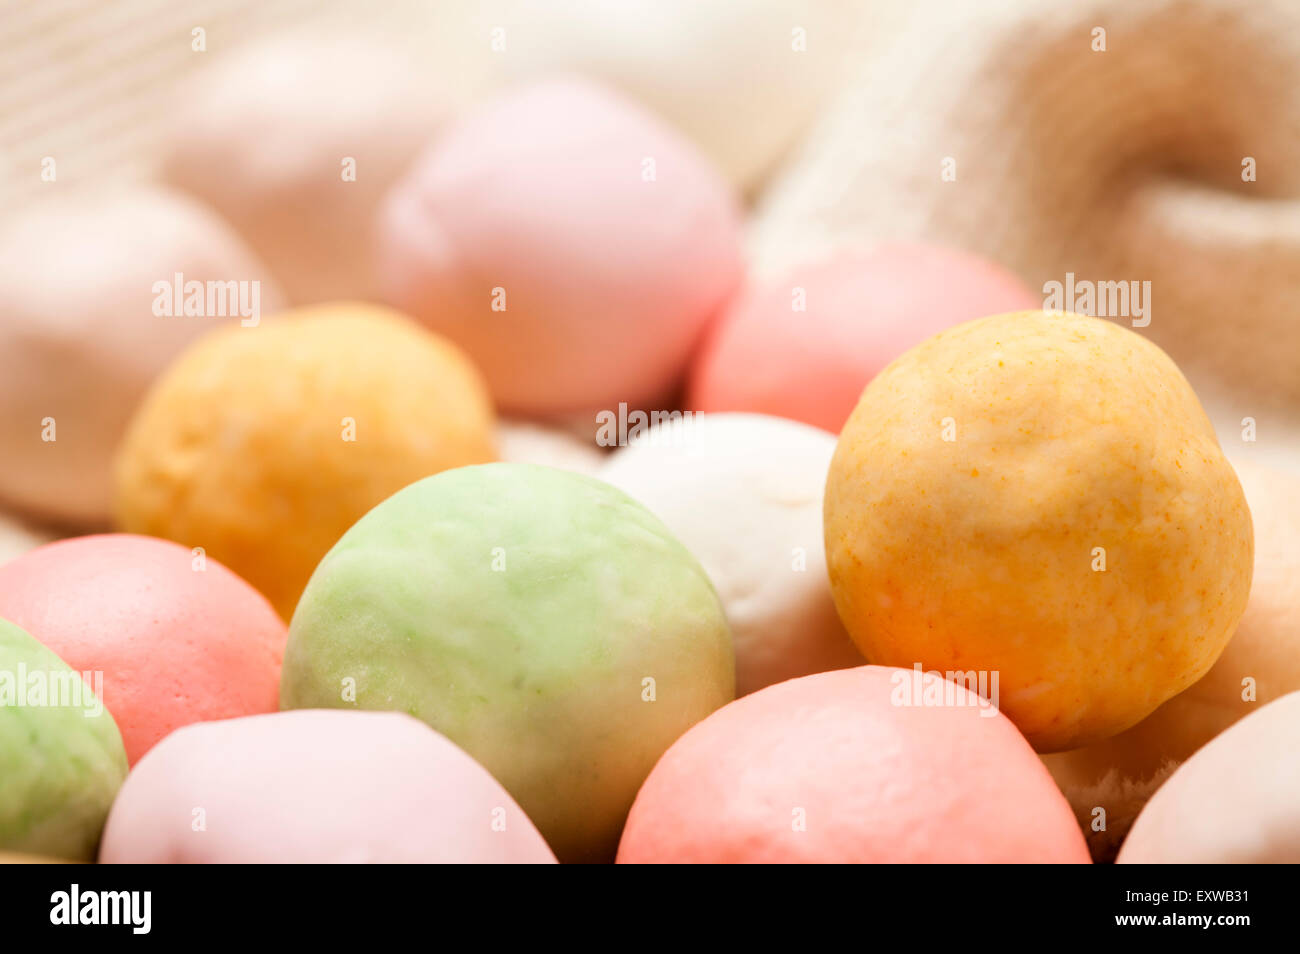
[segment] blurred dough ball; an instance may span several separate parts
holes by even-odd
[[[0,499],[16,509],[53,522],[82,526],[106,524],[109,516],[110,458],[131,414],[154,378],[191,340],[216,327],[239,323],[241,317],[168,316],[155,314],[159,282],[173,283],[178,272],[185,282],[254,282],[262,315],[280,308],[280,292],[265,268],[223,221],[196,200],[167,188],[139,187],[97,196],[61,197],[38,203],[0,229],[0,473]]]
[[[530,463],[594,475],[605,462],[608,455],[595,445],[594,441],[585,441],[575,433],[558,427],[524,420],[507,418],[498,423],[496,437],[500,460],[508,462]]]
[[[199,341],[167,369],[132,420],[115,463],[115,514],[122,529],[200,547],[255,586],[287,620],[318,562],[354,522],[404,486],[440,471],[493,460],[495,416],[478,372],[459,349],[390,309],[365,303],[341,302],[295,309],[256,329],[234,328]]]
[[[863,51],[867,25],[877,34],[879,17],[892,14],[888,5],[852,0],[810,0],[795,4],[781,0],[711,3],[698,0],[632,0],[613,4],[605,0],[519,1],[500,5],[507,47],[503,67],[507,75],[533,76],[550,71],[578,72],[601,79],[628,94],[688,135],[737,187],[747,190],[757,187],[815,115],[817,108],[836,90]]]
[[[597,476],[630,494],[662,519],[702,564],[718,592],[733,633],[736,661],[737,697],[787,679],[866,663],[840,622],[830,593],[822,534],[822,495],[836,442],[833,435],[800,423],[763,415],[719,414],[681,417],[650,429],[616,453]]]
[[[1300,692],[1293,692],[1271,703],[1227,729],[1182,765],[1151,799],[1138,818],[1120,852],[1118,862],[1142,864],[1300,863],[1300,770],[1297,759],[1300,748]]]
[[[936,333],[963,322],[990,315],[1035,308],[1042,302],[1016,276],[992,262],[959,250],[935,245],[891,243],[858,254],[846,254],[791,269],[781,280],[751,283],[715,324],[692,366],[687,405],[698,411],[746,411],[780,415],[839,433],[869,381],[897,356]]]
[[[1205,676],[1130,729],[1088,747],[1048,756],[1044,759],[1083,822],[1095,855],[1101,860],[1114,851],[1145,802],[1173,768],[1235,722],[1277,698],[1300,689],[1300,478],[1255,465],[1248,465],[1232,460],[1252,514],[1255,538],[1254,573],[1246,610],[1229,644]],[[1097,807],[1107,810],[1107,831],[1092,832],[1089,823]],[[1242,698],[1253,691],[1253,702]]]
[[[506,93],[448,130],[389,192],[380,215],[377,241],[386,300],[462,346],[481,368],[498,405],[507,411],[539,417],[614,407],[621,401],[635,407],[663,400],[679,382],[705,328],[740,282],[742,270],[738,208],[728,187],[691,144],[624,96],[583,80],[562,79]]]
[[[294,304],[374,296],[370,251],[371,218],[380,197],[420,147],[427,142],[450,107],[434,72],[406,50],[372,37],[291,33],[263,38],[216,57],[210,66],[195,73],[177,93],[174,121],[165,144],[161,173],[166,180],[206,199],[230,221],[271,266]],[[347,159],[355,160],[355,180],[344,181]]]
[[[56,534],[46,529],[33,526],[17,517],[0,513],[0,565],[56,538]]]

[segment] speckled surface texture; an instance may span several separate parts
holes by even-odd
[[[1166,355],[1139,335],[1098,319],[1030,312],[981,319],[936,336],[894,361],[867,389],[845,428],[828,477],[824,525],[832,592],[851,635],[871,662],[942,670],[1000,670],[1003,709],[1041,752],[1075,747],[1131,726],[1205,673],[1224,648],[1245,608],[1250,586],[1253,546],[1251,519],[1242,489],[1189,385]]]

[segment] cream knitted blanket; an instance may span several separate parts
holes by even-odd
[[[1288,0],[923,0],[908,23],[867,62],[854,84],[835,101],[764,198],[750,239],[758,270],[769,273],[845,246],[902,238],[941,241],[983,253],[1019,271],[1034,287],[1095,290],[1094,307],[1150,336],[1175,358],[1205,401],[1225,448],[1300,470],[1300,2]],[[1123,290],[1143,294],[1142,302],[1115,300]]]

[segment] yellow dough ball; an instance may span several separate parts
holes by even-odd
[[[288,618],[317,563],[342,534],[372,507],[411,482],[444,470],[494,460],[494,415],[480,374],[457,348],[396,312],[369,304],[337,303],[291,311],[255,328],[234,328],[209,335],[184,352],[156,383],[132,422],[115,464],[116,516],[123,530],[171,539],[206,552],[251,582]]]
[[[987,671],[1001,707],[1040,752],[1068,749],[1123,731],[1206,673],[1227,643],[1245,608],[1251,582],[1253,549],[1251,517],[1240,485],[1195,395],[1173,362],[1155,345],[1119,325],[1077,315],[1024,312],[980,319],[939,334],[898,358],[868,385],[840,437],[828,478],[824,512],[828,567],[837,608],[856,643],[872,663],[956,673]]]
[[[1300,478],[1234,457],[1232,462],[1244,489],[1252,514],[1255,539],[1254,573],[1247,607],[1230,642],[1205,676],[1126,731],[1086,747],[1045,756],[1044,761],[1081,819],[1089,822],[1098,808],[1106,810],[1105,830],[1084,829],[1097,860],[1110,860],[1143,805],[1178,765],[1234,723],[1281,696],[1300,690]]]

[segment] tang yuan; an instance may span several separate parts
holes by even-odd
[[[184,353],[159,380],[132,421],[115,465],[116,515],[120,528],[200,547],[255,585],[287,620],[315,565],[351,524],[394,491],[433,472],[494,459],[494,414],[478,373],[457,348],[387,308],[361,303],[333,303],[288,312],[264,327],[213,334]]]
[[[632,102],[587,81],[550,80],[503,94],[440,136],[389,193],[379,217],[379,269],[386,299],[463,347],[483,371],[496,403],[509,413],[552,415],[608,409],[625,400],[635,407],[658,407],[679,381],[705,327],[723,305],[742,277],[737,204],[723,181],[690,144]]]
[[[596,479],[540,466],[502,463],[452,470],[413,484],[386,500],[355,524],[320,563],[292,620],[281,689],[282,708],[350,707],[408,712],[428,723],[484,765],[518,801],[562,861],[610,861],[635,792],[661,753],[688,727],[734,697],[732,638],[716,593],[700,564],[657,518],[622,492]]]
[[[554,856],[528,818],[488,772],[457,747],[415,719],[400,713],[330,711],[285,712],[193,725],[169,735],[134,768],[115,803],[106,828],[99,861],[107,863],[554,863]]]
[[[619,847],[618,861],[626,863],[1087,863],[1088,853],[1069,806],[1023,736],[987,699],[937,676],[875,665],[790,679],[739,699],[692,728],[667,751],[638,793]],[[914,679],[923,683],[920,693],[910,689]]]
[[[1300,863],[1300,774],[1297,770],[1297,755],[1300,751],[1300,692],[1294,692],[1272,702],[1238,722],[1200,749],[1166,781],[1142,810],[1119,854],[1118,862],[1143,864]]]
[[[733,302],[711,331],[692,368],[686,404],[696,411],[757,411],[792,418],[838,434],[870,380],[894,358],[931,335],[967,320],[1038,306],[1041,301],[1012,273],[975,255],[934,245],[899,244],[882,246],[867,252],[846,253],[792,268],[781,277],[752,282]]]
[[[46,521],[95,529],[109,522],[112,455],[149,386],[177,355],[203,334],[224,326],[247,332],[283,305],[279,291],[267,270],[226,223],[193,197],[161,187],[132,187],[97,196],[50,199],[11,219],[0,230],[0,473],[0,502]]]
[[[75,861],[92,861],[112,802],[127,773],[127,759],[116,723],[82,676],[21,628],[0,618],[0,853],[34,854]]]
[[[0,568],[0,615],[22,626],[76,669],[100,674],[104,701],[113,713],[132,764],[169,731],[189,723],[274,711],[286,629],[264,597],[200,549],[123,533],[67,539],[42,546]]]
[[[668,525],[699,560],[717,588],[735,638],[737,694],[742,695],[791,677],[862,664],[863,660],[838,619],[827,580],[822,535],[822,495],[835,441],[832,435],[809,426],[762,414],[689,415],[652,429],[615,454],[598,475],[647,506]]]
[[[825,538],[831,586],[842,620],[868,660],[882,664],[1001,672],[1002,709],[1041,752],[1074,748],[1127,729],[1203,675],[1223,651],[1246,607],[1252,575],[1252,519],[1241,487],[1191,386],[1164,352],[1134,332],[1094,317],[1025,312],[975,320],[936,335],[896,359],[870,383],[840,436],[826,487]]]

